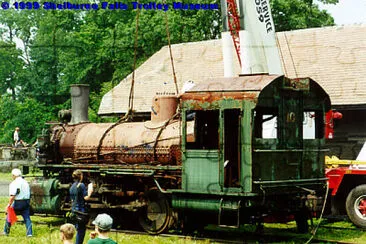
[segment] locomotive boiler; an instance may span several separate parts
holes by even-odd
[[[330,98],[320,85],[310,78],[292,79],[275,75],[250,75],[231,78],[218,78],[202,82],[179,96],[157,97],[153,99],[151,121],[129,122],[122,119],[114,123],[92,123],[87,120],[88,85],[76,85],[71,87],[72,103],[71,122],[53,123],[45,134],[39,137],[39,166],[44,176],[32,182],[32,210],[37,213],[63,214],[70,209],[68,190],[72,181],[70,173],[77,168],[84,172],[86,183],[93,182],[94,190],[89,206],[91,215],[101,212],[110,212],[116,222],[126,220],[129,213],[135,214],[140,225],[147,233],[158,234],[176,226],[186,229],[199,229],[210,223],[221,226],[236,227],[249,223],[261,223],[265,221],[284,221],[294,218],[300,231],[307,231],[310,212],[314,210],[308,199],[317,199],[320,203],[325,196],[326,182],[324,171],[324,113],[330,109]],[[303,120],[307,115],[315,118],[311,136],[304,136]]]

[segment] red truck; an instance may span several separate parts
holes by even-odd
[[[330,157],[326,157],[326,175],[329,180],[329,192],[330,198],[328,198],[328,205],[333,216],[334,215],[340,215],[347,214],[350,220],[358,227],[366,229],[366,142],[356,160],[342,160],[334,156]]]

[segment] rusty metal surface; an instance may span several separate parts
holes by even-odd
[[[75,161],[95,162],[104,163],[144,163],[151,162],[162,163],[179,164],[181,160],[180,149],[179,145],[180,141],[181,126],[179,121],[176,120],[164,127],[164,123],[149,123],[145,122],[123,123],[116,126],[107,133],[100,147],[99,158],[97,154],[98,147],[100,140],[106,131],[113,124],[109,123],[97,124],[93,123],[65,126],[65,130],[61,132],[60,143],[60,150],[65,158],[70,158]],[[194,121],[188,123],[188,134],[193,134],[194,128]],[[156,142],[159,132],[160,136]]]
[[[182,100],[196,100],[202,102],[206,102],[211,103],[220,100],[224,99],[245,100],[251,100],[256,102],[259,95],[259,90],[258,92],[254,91],[246,92],[202,92],[190,93],[186,93],[181,96]]]
[[[165,121],[172,118],[176,112],[177,107],[178,105],[178,101],[177,96],[157,96],[153,98],[151,110],[151,121],[152,123]]]
[[[204,92],[209,91],[260,91],[270,83],[275,80],[284,76],[274,75],[265,75],[252,75],[235,77],[227,78],[213,78],[199,84],[198,84],[185,93],[190,93],[204,91]]]
[[[244,76],[228,78],[214,78],[202,83],[195,86],[190,90],[179,97],[183,100],[195,100],[201,102],[208,103],[212,103],[216,101],[225,99],[244,100],[250,100],[256,103],[259,95],[263,88],[270,84],[272,82],[277,79],[282,79],[283,76],[273,75],[253,75],[249,76]]]
[[[53,138],[52,137],[50,141],[59,142],[60,146],[60,151],[66,158],[72,157],[74,150],[76,136],[81,129],[89,123],[82,123],[84,124],[69,125],[65,127],[57,126],[54,129],[53,134],[52,132]]]

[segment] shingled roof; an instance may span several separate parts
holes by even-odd
[[[333,105],[340,106],[362,106],[366,109],[366,25],[343,26],[308,29],[277,33],[279,47],[283,68],[285,75],[291,78],[300,77],[310,77],[321,84],[324,89],[329,93]],[[223,68],[222,45],[221,40],[204,41],[171,45],[179,90],[181,91],[185,82],[192,81],[199,83],[209,78],[223,77],[224,72]],[[135,80],[134,111],[139,112],[149,112],[151,107],[152,99],[155,95],[170,95],[175,94],[175,89],[168,47],[166,45],[139,67],[135,73]],[[103,97],[98,113],[101,115],[125,113],[128,109],[128,99],[132,75],[130,74]],[[240,67],[236,60],[234,70],[236,74],[240,74]]]

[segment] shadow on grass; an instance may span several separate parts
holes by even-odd
[[[257,231],[255,226],[249,225],[245,225],[238,229],[228,229],[213,227],[206,228],[206,232],[210,238],[214,237],[236,241],[242,241],[245,243],[305,243],[311,239],[311,243],[328,243],[333,242],[362,243],[366,243],[366,231],[356,227],[349,221],[342,219],[337,221],[333,219],[331,220],[323,219],[317,229],[316,228],[318,224],[318,220],[313,220],[313,225],[309,229],[309,233],[303,234],[297,232],[296,222],[269,224],[264,224],[264,228],[259,232]],[[312,236],[315,229],[316,229],[314,237]]]

